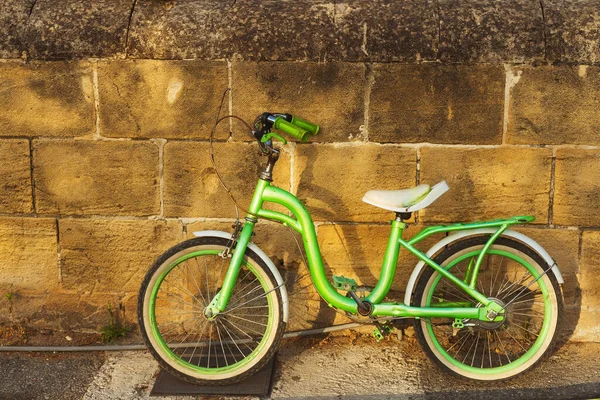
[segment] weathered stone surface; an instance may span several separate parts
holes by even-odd
[[[434,2],[412,2],[393,3],[382,1],[353,0],[338,4],[326,1],[271,1],[241,0],[231,4],[215,1],[165,3],[151,2],[138,3],[132,21],[130,54],[134,57],[145,58],[187,58],[218,59],[236,57],[255,61],[308,60],[313,61],[330,60],[415,61],[436,59],[437,23]],[[272,15],[277,15],[277,23],[264,23]]]
[[[126,294],[88,293],[77,291],[67,291],[61,290],[42,295],[30,295],[17,298],[13,305],[13,317],[26,323],[28,327],[47,330],[48,329],[57,330],[65,332],[74,331],[98,331],[100,327],[110,324],[109,304],[112,309],[115,318],[119,318],[120,322],[130,325],[137,323],[137,317],[136,308],[131,300],[137,300],[137,294],[132,293]]]
[[[33,211],[32,204],[32,197],[30,167],[29,144],[28,140],[0,140],[0,174],[0,209],[4,213],[28,213]]]
[[[312,137],[311,141],[345,141],[360,135],[360,128],[364,121],[364,93],[366,84],[365,65],[342,63],[329,63],[325,64],[309,63],[233,63],[233,113],[251,122],[259,115],[266,111],[273,112],[290,113],[320,125],[322,129],[316,137]]]
[[[225,62],[163,61],[140,60],[138,61],[120,61],[100,62],[98,69],[101,134],[108,137],[182,138],[208,138],[220,103],[223,91],[228,87],[228,77],[227,66]]]
[[[600,150],[570,149],[558,149],[556,155],[555,180],[555,187],[553,207],[553,224],[576,226],[600,226],[600,214],[598,210],[600,206],[600,199],[598,195],[600,188],[600,183],[597,178],[600,174]]]
[[[517,78],[517,82],[513,88],[509,108],[507,139],[510,143],[525,144],[600,144],[598,135],[600,94],[598,87],[600,83],[600,68],[583,66],[576,67],[562,66],[528,67],[516,68],[512,72]]]
[[[63,288],[70,290],[76,290],[88,292],[119,293],[137,293],[144,275],[157,257],[169,248],[183,239],[182,224],[177,221],[121,220],[60,219],[59,224]]]
[[[124,52],[130,15],[134,0],[99,0],[91,2],[83,0],[63,0],[59,2],[48,0],[38,0],[33,7],[24,29],[23,40],[29,55],[35,59],[68,59],[88,57],[100,57],[111,56]]]
[[[58,62],[34,64],[24,64],[16,63],[0,63],[0,129],[0,136],[57,136],[70,137],[86,135],[93,131],[94,121],[93,88],[91,65],[86,63],[68,63]]]
[[[435,2],[430,0],[422,1],[409,0],[411,1],[392,2],[384,0],[352,0],[333,5],[334,20],[336,39],[333,48],[328,52],[327,57],[338,60],[355,61],[362,60],[376,62],[404,62],[433,61],[437,59],[438,25],[438,20]]]
[[[55,59],[120,56],[127,54],[135,58],[184,59],[212,59],[239,58],[258,61],[280,60],[406,62],[439,60],[446,62],[521,63],[546,59],[553,62],[598,63],[600,59],[600,17],[598,0],[547,0],[541,3],[533,0],[513,0],[500,3],[491,3],[481,0],[402,2],[351,0],[341,3],[325,0],[309,1],[238,0],[230,3],[213,0],[189,0],[173,2],[127,0],[86,2],[82,0],[70,0],[58,3],[46,0],[5,0],[0,9],[0,57],[18,58],[25,50],[32,58]],[[273,14],[277,16],[275,23],[269,23]]]
[[[538,1],[530,0],[514,0],[498,2],[490,2],[483,0],[441,0],[439,4],[440,20],[440,28],[439,59],[444,62],[479,62],[490,63],[513,62],[523,62],[544,58],[544,26],[542,10]]]
[[[138,3],[133,18],[129,37],[131,42],[129,53],[132,57],[141,58],[179,59],[183,58],[218,59],[240,56],[249,60],[324,60],[333,43],[333,4],[323,1],[270,1],[242,0],[231,3],[214,0],[196,1],[161,2],[155,1]],[[276,15],[276,22],[270,21]]]
[[[600,319],[600,309],[596,307],[582,307],[580,311],[577,307],[572,307],[571,309],[567,309],[567,313],[571,314],[566,316],[567,322],[571,317],[578,316],[573,335],[569,339],[573,341],[594,342],[598,342],[600,335],[600,324],[597,323]]]
[[[447,148],[425,148],[421,149],[421,182],[433,184],[445,179],[452,189],[423,211],[424,222],[442,221],[446,222],[457,221],[468,221],[516,215],[534,215],[539,223],[548,223],[548,214],[552,153],[551,149],[511,148],[506,147],[475,149]]]
[[[57,288],[59,281],[56,222],[54,219],[38,218],[0,218],[0,291],[17,295],[32,293],[42,293]]]
[[[588,64],[592,63],[596,64],[600,62],[600,2],[596,0],[543,0],[546,29],[546,46],[547,60],[553,61]]]
[[[579,276],[582,296],[581,301],[582,308],[587,307],[594,308],[596,312],[600,312],[600,289],[598,286],[598,278],[600,275],[600,232],[596,231],[584,231],[582,237],[582,250]]]
[[[297,195],[307,206],[314,220],[321,221],[386,221],[393,217],[393,213],[362,202],[361,197],[370,189],[395,189],[414,186],[416,169],[416,153],[414,149],[403,148],[373,144],[357,145],[298,145],[295,160],[294,180],[298,186]]]
[[[369,128],[369,137],[370,141],[389,142],[412,142],[494,144],[501,143],[502,135],[504,92],[504,72],[501,66],[460,66],[379,64],[374,67],[375,81],[371,94]]]
[[[36,194],[36,208],[39,213],[48,213],[66,215],[127,215],[146,216],[160,213],[158,147],[150,142],[113,141],[109,142],[35,140],[34,145],[34,174]]]
[[[543,229],[528,227],[517,227],[516,230],[530,237],[540,244],[552,257],[556,262],[564,279],[563,292],[565,304],[576,304],[580,299],[580,292],[578,275],[579,269],[579,251],[580,231],[571,229]]]
[[[3,0],[0,4],[0,58],[19,58],[24,48],[22,43],[21,30],[23,26],[29,18],[32,8],[37,0]]]
[[[165,145],[164,162],[164,199],[165,215],[171,217],[235,217],[234,206],[227,193],[220,184],[209,158],[209,143],[177,142],[170,142]],[[229,143],[215,143],[214,148],[215,163],[222,178],[242,207],[248,207],[260,173],[267,159],[259,156],[256,144],[231,142]],[[283,152],[274,171],[274,184],[289,191],[290,183],[290,170],[289,157]]]

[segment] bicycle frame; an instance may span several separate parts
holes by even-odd
[[[428,227],[408,241],[402,240],[402,234],[407,225],[398,217],[391,222],[391,231],[383,261],[380,277],[373,291],[364,299],[373,305],[371,316],[412,317],[443,317],[494,320],[501,318],[502,307],[477,291],[475,287],[480,266],[487,251],[498,237],[511,225],[533,221],[534,217],[526,216],[511,217],[513,218],[470,223]],[[331,285],[327,279],[313,221],[304,204],[291,193],[271,185],[270,180],[260,178],[251,201],[244,226],[240,234],[225,277],[222,288],[209,307],[213,307],[215,312],[222,312],[226,308],[239,272],[242,260],[258,218],[262,218],[283,223],[301,234],[307,258],[308,266],[314,286],[329,306],[356,314],[358,305],[354,300],[341,294]],[[399,303],[385,303],[381,302],[389,292],[396,270],[400,247],[404,248],[448,279],[472,298],[481,307],[452,307],[452,304],[438,304],[434,307],[417,307]],[[468,282],[463,282],[437,263],[413,246],[431,234],[491,227],[496,228],[495,233],[491,235],[468,274]],[[273,203],[282,205],[292,213],[294,218],[279,212],[262,208],[265,203]]]

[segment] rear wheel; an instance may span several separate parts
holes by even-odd
[[[544,274],[549,267],[540,256],[519,242],[500,237],[491,247],[482,262],[476,286],[480,293],[506,307],[504,322],[487,322],[476,320],[456,320],[449,318],[422,318],[415,323],[417,338],[429,357],[444,369],[454,374],[476,380],[500,380],[512,377],[532,367],[552,349],[558,330],[558,325],[563,308],[561,292],[557,280],[551,270]],[[434,306],[443,302],[451,302],[471,307],[481,307],[475,301],[432,268],[423,273],[417,284],[413,304],[421,306]],[[460,279],[466,282],[469,269],[475,262],[489,237],[476,237],[453,244],[437,256],[434,260]]]
[[[186,381],[208,385],[222,385],[237,382],[255,373],[266,364],[276,351],[284,330],[281,294],[271,273],[262,260],[250,250],[246,251],[240,272],[227,308],[214,318],[206,317],[204,310],[219,291],[230,260],[221,256],[228,243],[227,239],[212,237],[202,237],[186,241],[172,248],[158,258],[148,272],[141,287],[138,302],[138,319],[143,338],[151,352],[164,369]]]

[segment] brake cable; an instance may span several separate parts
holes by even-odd
[[[226,115],[220,118],[221,111],[223,107],[226,95],[232,89],[228,88],[223,92],[222,98],[217,113],[215,122],[212,128],[209,143],[209,153],[211,162],[215,173],[220,184],[225,190],[234,204],[236,216],[236,227],[239,223],[239,209],[248,214],[249,213],[244,207],[240,206],[235,197],[223,180],[218,170],[214,157],[213,143],[216,130],[219,123],[227,119],[235,119],[240,121],[249,129],[251,136],[253,131],[248,123],[238,116],[234,115]],[[230,136],[231,138],[231,131]]]

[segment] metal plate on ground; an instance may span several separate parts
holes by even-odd
[[[276,354],[260,371],[240,382],[234,384],[222,386],[207,386],[191,384],[174,376],[161,368],[153,388],[150,394],[151,396],[174,395],[190,395],[215,396],[257,396],[263,398],[269,396],[272,386],[272,381]]]

